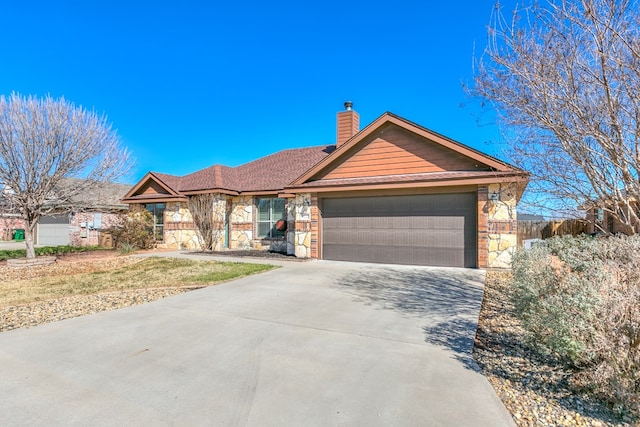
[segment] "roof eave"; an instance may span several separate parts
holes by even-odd
[[[515,174],[513,175],[507,175],[487,177],[463,178],[457,179],[453,178],[434,180],[428,180],[380,183],[363,183],[357,184],[345,182],[344,184],[324,185],[320,183],[316,186],[293,186],[285,188],[284,192],[293,194],[315,192],[321,193],[326,192],[344,191],[397,189],[418,188],[429,188],[455,186],[476,185],[483,185],[499,183],[516,183],[522,190],[519,195],[520,197],[529,179],[527,174]]]
[[[175,202],[181,202],[187,200],[187,196],[169,196],[165,197],[143,198],[130,198],[122,199],[121,202],[127,204],[137,204],[152,203]]]
[[[185,190],[181,190],[181,194],[187,196],[191,196],[199,194],[223,194],[227,195],[236,196],[240,194],[240,192],[234,190],[217,188],[209,189]]]

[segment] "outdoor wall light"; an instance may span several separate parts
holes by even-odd
[[[500,194],[497,192],[490,192],[488,196],[490,201],[499,201],[500,197]]]

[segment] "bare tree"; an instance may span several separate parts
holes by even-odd
[[[193,219],[195,225],[200,235],[201,241],[201,249],[212,251],[217,241],[218,241],[223,230],[224,218],[224,212],[220,212],[220,208],[215,206],[216,198],[214,194],[206,193],[190,196],[188,199],[188,207]]]
[[[0,96],[0,179],[9,189],[5,194],[25,221],[25,236],[27,258],[35,258],[33,235],[36,224],[41,216],[58,211],[60,207],[69,206],[71,201],[92,200],[92,190],[100,187],[104,182],[111,182],[121,177],[130,167],[129,154],[120,146],[118,137],[105,117],[76,106],[64,99],[25,97],[14,93],[8,97]],[[75,181],[69,178],[82,178]]]
[[[637,232],[640,221],[637,202],[640,198],[640,16],[637,2],[633,0],[553,0],[516,9],[511,16],[505,16],[497,4],[489,26],[488,45],[477,62],[472,93],[489,102],[495,109],[505,136],[507,154],[512,162],[532,173],[528,201],[534,205],[550,208],[557,212],[574,212],[580,205],[602,207],[624,224],[629,233]]]

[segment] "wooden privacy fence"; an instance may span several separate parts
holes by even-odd
[[[529,239],[546,239],[555,236],[569,235],[576,236],[587,232],[587,221],[579,219],[570,219],[566,220],[554,220],[548,221],[526,220],[518,220],[518,229],[517,242],[519,247],[523,246],[523,241]]]

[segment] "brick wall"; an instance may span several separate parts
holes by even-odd
[[[0,240],[12,240],[13,230],[16,229],[25,229],[25,223],[23,219],[12,216],[0,216]]]
[[[99,245],[101,232],[117,224],[119,214],[107,212],[102,213],[86,212],[79,212],[72,214],[69,223],[70,226],[69,239],[71,246],[95,246]]]
[[[478,263],[478,268],[487,268],[488,264],[488,205],[487,207],[488,199],[488,189],[486,185],[484,186],[479,186],[477,192],[477,203],[478,221],[477,225],[478,229],[477,249]]]
[[[319,225],[319,203],[317,193],[313,193],[311,196],[311,243],[310,254],[311,258],[319,258],[320,251],[319,244],[319,234],[320,230]]]

